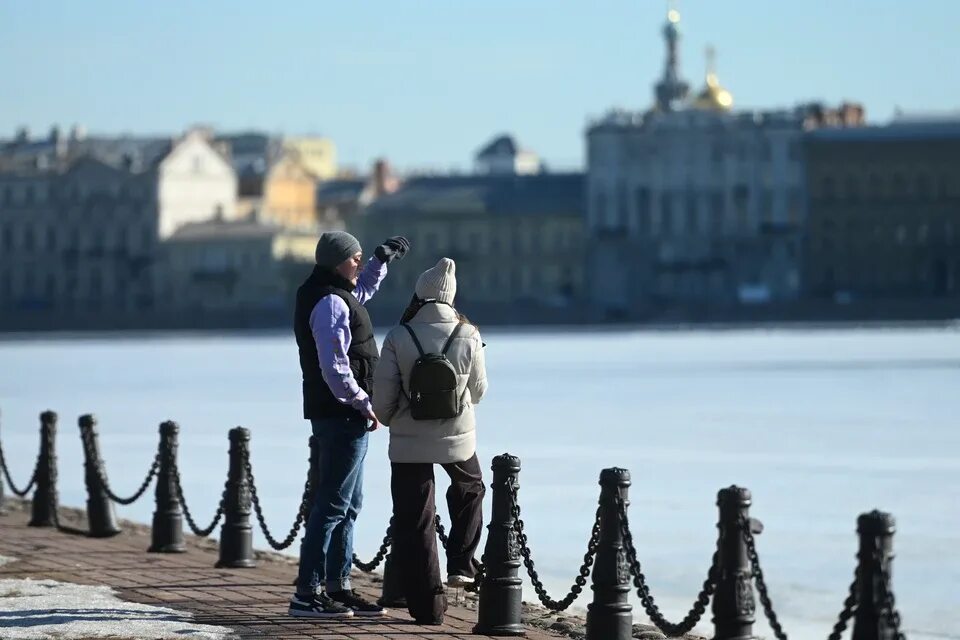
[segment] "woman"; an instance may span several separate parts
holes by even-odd
[[[440,464],[452,482],[446,496],[451,522],[446,564],[449,586],[466,586],[475,580],[474,554],[479,544],[482,525],[482,500],[485,491],[476,454],[474,405],[480,401],[487,387],[483,350],[479,331],[453,307],[456,292],[455,261],[443,257],[437,265],[421,274],[415,286],[415,294],[399,325],[387,334],[374,377],[373,410],[390,431],[389,454],[392,468],[391,487],[393,500],[392,555],[399,569],[410,613],[420,624],[441,624],[446,607],[436,546],[433,464]],[[447,371],[450,377],[446,386],[441,383]],[[441,352],[449,364],[442,363]]]

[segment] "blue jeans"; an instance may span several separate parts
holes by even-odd
[[[331,418],[311,420],[313,432],[319,442],[320,478],[301,547],[299,570],[297,580],[297,591],[304,594],[316,591],[319,585],[324,584],[328,592],[350,589],[350,572],[352,567],[354,523],[362,505],[363,464],[368,446],[367,420],[360,417],[350,418]]]

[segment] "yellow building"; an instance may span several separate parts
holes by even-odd
[[[297,154],[285,152],[272,160],[265,170],[261,164],[251,164],[244,168],[239,175],[238,208],[239,217],[253,216],[262,221],[294,229],[315,229],[317,225],[316,208],[316,178],[303,164]]]
[[[264,220],[290,228],[314,228],[316,224],[316,178],[297,155],[287,153],[282,156],[269,167],[264,184],[263,205]]]
[[[317,235],[311,232],[286,230],[278,226],[249,221],[215,220],[181,226],[163,245],[166,289],[163,293],[164,305],[167,309],[181,311],[286,310],[296,288],[313,263]]]
[[[299,155],[302,164],[317,178],[321,180],[327,180],[335,178],[338,170],[336,146],[331,139],[315,136],[285,137],[282,144],[284,150]]]
[[[473,319],[495,323],[576,321],[580,314],[577,302],[583,291],[583,174],[504,176],[431,177],[410,180],[397,191],[379,198],[347,224],[369,254],[386,236],[403,235],[411,241],[412,249],[408,257],[392,265],[390,278],[370,304],[376,318],[395,319],[409,300],[419,274],[445,255],[457,261],[457,307]]]

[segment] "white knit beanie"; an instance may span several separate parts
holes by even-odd
[[[422,273],[416,282],[415,291],[416,296],[421,299],[432,299],[449,304],[453,303],[457,287],[455,275],[456,266],[454,261],[445,257],[440,259],[436,265]]]

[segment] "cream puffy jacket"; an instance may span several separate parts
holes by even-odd
[[[378,418],[390,428],[389,457],[392,462],[409,463],[448,463],[468,460],[476,451],[474,405],[480,401],[487,388],[484,354],[478,328],[465,323],[445,354],[457,373],[459,395],[462,409],[460,415],[452,419],[415,420],[410,416],[408,397],[410,375],[419,353],[406,329],[401,326],[394,327],[385,338],[379,362],[374,374],[373,407]],[[459,321],[454,308],[444,304],[426,304],[409,323],[426,353],[439,352]]]

